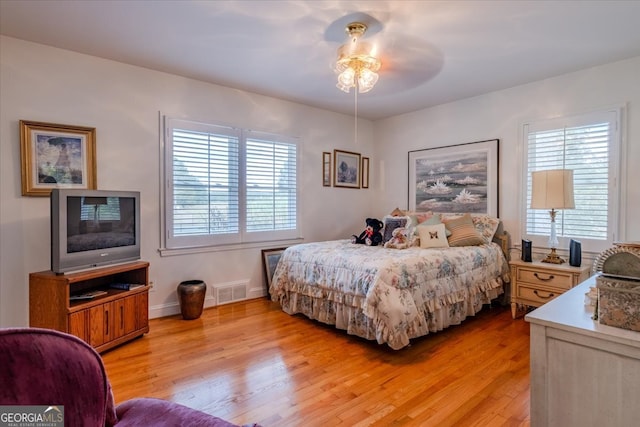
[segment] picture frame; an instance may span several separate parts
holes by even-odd
[[[285,251],[286,247],[278,247],[280,248],[264,249],[262,251],[262,256],[264,271],[266,278],[266,284],[267,296],[270,295],[269,291],[272,281],[274,272],[282,254]]]
[[[462,144],[412,151],[408,151],[408,210],[413,211],[421,211],[467,213],[482,213],[497,217],[499,213],[498,193],[499,185],[499,139],[493,139]]]
[[[361,174],[361,155],[358,153],[334,149],[334,174],[333,183],[334,187],[355,188],[360,188]]]
[[[32,121],[20,120],[22,191],[22,196],[49,196],[53,188],[97,189],[96,169],[96,129],[91,127],[57,124]]]
[[[331,187],[331,152],[323,152],[322,172],[323,176],[322,185],[326,187]]]
[[[369,158],[367,157],[362,157],[362,179],[361,177],[362,188],[369,188]]]

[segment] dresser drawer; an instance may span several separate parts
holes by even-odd
[[[518,268],[517,273],[517,282],[525,282],[529,284],[537,285],[538,284],[559,289],[567,290],[573,288],[573,279],[572,274],[554,271],[540,271],[524,268]]]
[[[529,301],[538,303],[540,305],[544,304],[549,301],[550,301],[564,292],[555,291],[532,287],[527,286],[522,284],[517,288],[518,297]]]

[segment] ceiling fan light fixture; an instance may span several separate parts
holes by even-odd
[[[365,93],[371,90],[374,86],[378,80],[378,74],[370,70],[365,68],[360,71],[358,78],[358,88],[361,93]]]
[[[360,41],[360,37],[366,32],[367,27],[365,24],[354,22],[346,26],[346,31],[350,38],[349,43],[342,45],[338,50],[338,58],[335,66],[335,70],[338,74],[338,88],[348,93],[351,87],[356,88],[361,94],[370,91],[378,80],[378,74],[376,73],[380,68],[381,64],[380,60],[375,57],[376,47],[370,43],[366,42]]]
[[[347,68],[338,75],[338,82],[336,86],[341,90],[347,93],[349,93],[351,87],[355,86],[355,70],[351,68]]]

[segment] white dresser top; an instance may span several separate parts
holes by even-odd
[[[640,348],[640,332],[633,331],[601,324],[592,319],[593,313],[593,307],[585,305],[585,294],[589,292],[590,287],[596,287],[595,275],[580,284],[526,315],[525,320],[531,323],[569,331],[629,345]]]

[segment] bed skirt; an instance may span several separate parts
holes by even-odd
[[[290,292],[286,293],[279,301],[283,311],[290,315],[301,314],[309,318],[335,327],[353,335],[369,340],[375,340],[380,344],[386,343],[393,349],[397,350],[409,345],[409,340],[443,330],[449,326],[461,324],[467,317],[476,315],[482,308],[484,304],[489,304],[503,293],[503,280],[499,278],[484,286],[487,290],[475,293],[466,299],[431,310],[425,309],[411,324],[405,334],[392,334],[389,330],[379,328],[378,320],[366,316],[361,308],[321,298],[317,298],[302,294]]]

